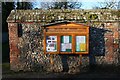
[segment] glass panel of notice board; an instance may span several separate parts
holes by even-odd
[[[76,52],[85,52],[86,50],[86,36],[76,36]]]
[[[60,39],[60,43],[61,41],[60,46],[61,44],[61,50],[60,48],[61,52],[71,52],[72,50],[72,36],[61,36]]]
[[[46,39],[46,51],[49,52],[56,52],[57,50],[57,36],[47,36]]]

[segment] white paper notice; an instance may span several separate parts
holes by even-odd
[[[47,47],[46,51],[50,52],[50,50],[51,52],[50,47]]]
[[[80,51],[80,44],[78,42],[76,45],[76,51]]]
[[[55,36],[50,36],[51,38],[51,40],[57,40],[57,37]]]
[[[69,36],[64,36],[63,35],[64,43],[69,43]]]
[[[79,43],[80,43],[79,36],[76,36],[76,42]]]
[[[57,49],[56,51],[54,47],[47,47],[47,51],[46,49],[47,52],[52,52],[57,51]]]
[[[72,45],[73,44],[69,43],[69,49],[72,49]]]
[[[81,36],[80,40],[81,42],[79,43],[85,43],[86,42],[85,37],[86,36]]]
[[[61,51],[66,51],[66,47],[64,43],[62,43],[61,46]]]
[[[86,41],[85,36],[77,36],[76,38],[76,42],[79,43],[86,43]]]
[[[49,52],[54,52],[58,50],[55,48],[55,46],[57,43],[57,36],[48,36],[47,40],[45,41],[47,42],[46,45],[47,43],[46,47],[46,51]]]
[[[67,43],[65,44],[66,48],[67,49],[72,49],[72,44],[71,43]]]
[[[53,51],[56,49],[54,47],[50,47],[50,50]]]

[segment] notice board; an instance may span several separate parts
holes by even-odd
[[[79,23],[80,24],[76,23],[73,23],[74,22],[70,23],[65,23],[48,26],[45,26],[44,31],[44,53],[53,54],[88,54],[89,52],[89,26],[84,25]]]

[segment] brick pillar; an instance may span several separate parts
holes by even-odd
[[[105,62],[108,64],[112,64],[113,62],[113,34],[111,33],[106,33],[105,36],[106,39],[107,37],[107,40],[105,44],[106,48],[105,58]]]
[[[118,34],[119,36],[118,31],[118,27],[117,23],[110,23],[109,27],[108,25],[107,27],[108,27],[110,32],[105,34],[105,38],[107,38],[107,40],[105,44],[106,48],[105,59],[106,63],[111,64],[117,64],[118,62],[118,44],[117,39],[118,41]]]
[[[118,22],[118,43],[119,47],[118,52],[118,65],[120,65],[120,22]]]
[[[118,27],[118,23],[115,23],[113,27],[114,27],[113,31],[114,33],[113,34],[113,38],[114,40],[113,45],[114,57],[114,63],[117,64],[118,64],[118,60],[119,56],[118,58],[119,54],[119,51],[118,53],[119,50],[118,51],[119,48],[119,36]]]
[[[18,39],[18,34],[17,27],[17,23],[8,23],[9,35],[9,39],[10,53],[10,69],[16,71],[18,70],[19,66],[19,58],[18,60],[19,52],[20,54],[18,47],[17,49]]]

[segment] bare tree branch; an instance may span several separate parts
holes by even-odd
[[[92,8],[96,9],[94,8],[99,9],[97,8],[102,9],[117,9],[118,3],[117,1],[113,0],[105,0],[105,2],[98,2],[99,5],[98,5]]]
[[[50,9],[79,9],[82,5],[82,3],[81,2],[77,2],[78,1],[76,0],[76,3],[74,0],[74,2],[72,1],[63,0],[59,0],[59,2],[58,2],[55,0],[53,1],[55,2],[42,2],[41,4],[41,8]]]

